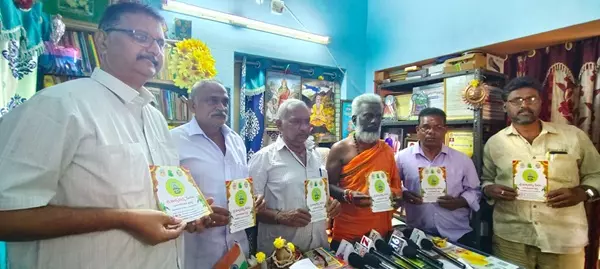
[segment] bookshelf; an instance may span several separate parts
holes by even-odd
[[[40,56],[38,70],[38,91],[44,88],[73,79],[89,77],[92,73],[93,69],[101,65],[94,42],[93,37],[98,30],[97,24],[82,22],[64,18],[66,29],[65,34],[57,46],[47,45],[46,48],[47,53]],[[156,100],[153,104],[162,112],[169,125],[174,126],[184,124],[190,119],[191,115],[186,102],[182,100],[181,96],[188,96],[187,91],[176,86],[172,80],[173,74],[168,72],[169,51],[177,40],[166,40],[168,45],[165,51],[165,59],[162,70],[158,73],[156,77],[148,81],[145,86],[149,90],[154,94]]]
[[[504,113],[501,113],[502,117],[498,117],[498,113],[492,114],[481,109],[472,110],[472,117],[461,119],[453,119],[452,115],[446,109],[449,94],[446,83],[449,79],[464,78],[468,77],[467,81],[473,78],[501,88],[507,81],[507,76],[504,74],[482,69],[474,69],[451,73],[446,73],[434,76],[430,76],[417,79],[396,81],[387,83],[382,83],[376,86],[376,92],[384,98],[389,95],[406,95],[413,94],[414,87],[421,87],[429,85],[443,83],[444,97],[444,109],[448,115],[447,125],[449,130],[453,130],[458,133],[466,131],[472,132],[472,159],[479,175],[482,175],[483,157],[483,147],[488,138],[506,126],[506,121]],[[477,213],[472,215],[471,226],[477,235],[476,242],[478,248],[486,252],[490,253],[491,249],[487,249],[483,246],[491,246],[491,208],[482,198],[481,209]],[[407,120],[384,120],[382,123],[382,138],[388,133],[392,133],[397,132],[400,137],[402,148],[406,145],[405,141],[406,137],[412,138],[411,134],[416,134],[416,128],[418,121],[412,118]],[[489,106],[495,106],[495,110],[498,111],[497,103],[490,103]],[[460,94],[454,91],[453,94]]]

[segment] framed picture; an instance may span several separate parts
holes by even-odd
[[[340,114],[340,132],[341,136],[340,140],[346,138],[352,132],[353,132],[355,127],[353,122],[352,121],[352,101],[350,100],[340,100],[340,107],[341,105]]]
[[[76,1],[70,0],[57,0],[55,1],[44,1],[43,11],[49,14],[61,14],[65,18],[90,23],[97,24],[99,21],[104,11],[108,5],[113,3],[115,1],[105,0],[80,0]]]
[[[286,74],[282,72],[268,71],[266,76],[265,93],[264,101],[266,105],[264,106],[265,114],[265,128],[276,128],[276,116],[279,105],[289,98],[297,99],[301,99],[301,77],[296,75]]]
[[[335,109],[335,93],[339,90],[340,86],[338,82],[314,79],[302,79],[302,99],[311,110],[310,122],[313,127],[312,134],[319,143],[335,142],[337,139],[335,126],[336,122]]]
[[[412,137],[408,136],[405,138],[404,147],[405,148],[406,148],[410,147],[419,143],[419,141],[416,137]]]
[[[392,148],[394,152],[398,152],[402,150],[404,147],[402,147],[403,143],[403,136],[404,130],[401,128],[389,128],[383,134],[383,140]]]

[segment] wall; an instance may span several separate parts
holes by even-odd
[[[375,71],[416,61],[483,46],[551,30],[586,22],[600,18],[600,0],[507,0],[497,1],[463,0],[448,1],[442,0],[416,1],[381,0],[368,0],[367,32],[368,56],[366,63],[366,90],[373,91],[373,75]]]
[[[205,42],[210,48],[216,60],[218,74],[217,79],[221,80],[225,85],[234,88],[234,52],[243,53],[313,64],[336,67],[335,63],[324,45],[294,39],[206,20],[191,17],[171,12],[161,11],[171,29],[175,17],[192,20],[192,36]],[[328,46],[331,52],[341,67],[347,70],[346,78],[342,86],[342,98],[351,98],[364,92],[365,78],[365,62],[364,58],[366,25],[366,14],[367,2],[360,0],[288,0],[285,2],[311,33],[330,36],[331,42]],[[202,7],[300,30],[304,30],[289,14],[273,15],[270,11],[270,0],[265,0],[262,5],[258,5],[255,0],[181,0],[184,2]]]

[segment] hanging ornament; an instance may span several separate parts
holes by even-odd
[[[31,9],[35,2],[35,0],[13,0],[14,3],[16,7],[23,11],[28,11]]]
[[[65,32],[65,25],[63,21],[62,20],[62,16],[58,14],[54,16],[53,16],[52,20],[51,25],[52,30],[50,34],[50,39],[54,45],[57,45],[61,39]]]
[[[289,74],[291,73],[290,64],[287,64],[285,70],[284,69],[284,74]]]
[[[483,104],[487,98],[488,94],[488,85],[476,79],[474,79],[466,86],[462,93],[462,98],[464,102],[468,105],[470,109],[475,110],[481,108]]]

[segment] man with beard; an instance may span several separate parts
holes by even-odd
[[[9,268],[146,268],[169,269],[181,267],[182,241],[178,238],[187,225],[159,211],[153,191],[149,165],[179,165],[178,158],[164,116],[150,104],[154,96],[142,86],[160,71],[163,63],[165,43],[163,28],[164,20],[157,11],[138,3],[120,3],[106,7],[94,39],[103,66],[94,70],[90,77],[70,81],[45,89],[0,119],[0,236],[0,240],[7,241]],[[192,227],[197,231],[202,230],[205,218]]]
[[[393,216],[393,211],[373,213],[371,208],[372,200],[368,193],[369,188],[368,177],[375,172],[384,172],[388,184],[394,196],[394,201],[398,202],[401,196],[401,186],[399,173],[395,164],[393,151],[384,141],[380,140],[380,132],[383,108],[383,104],[380,96],[373,94],[364,94],[354,99],[352,103],[352,120],[356,127],[356,131],[344,139],[336,143],[332,147],[327,160],[327,170],[329,177],[331,195],[342,203],[342,210],[339,216],[334,220],[332,248],[336,249],[342,239],[352,242],[360,240],[363,235],[368,234],[373,228],[383,236],[387,236],[392,229],[391,221]]]
[[[417,131],[419,143],[403,150],[396,154],[396,161],[404,184],[403,199],[405,203],[407,223],[410,227],[418,228],[432,235],[437,235],[447,238],[453,242],[458,242],[464,245],[474,246],[474,234],[470,225],[470,216],[473,211],[479,210],[479,204],[481,195],[479,178],[473,162],[467,155],[444,145],[446,130],[446,115],[443,110],[436,108],[425,108],[419,113]],[[422,182],[428,182],[426,174],[430,174],[432,169],[444,178],[446,194],[440,197],[436,201],[424,202],[421,194]]]
[[[295,244],[297,248],[303,252],[320,247],[329,247],[326,232],[326,220],[312,223],[305,196],[305,180],[310,179],[327,177],[326,171],[322,167],[321,158],[315,150],[306,146],[311,131],[310,118],[310,111],[304,102],[297,99],[289,99],[282,103],[278,110],[277,124],[280,134],[275,143],[263,148],[253,155],[249,164],[250,175],[254,181],[255,193],[265,196],[266,209],[257,213],[258,224],[258,250],[270,254],[274,249],[273,242],[277,237],[281,237]],[[333,218],[339,213],[340,203],[330,198],[327,203],[327,213],[329,218]]]
[[[207,230],[200,234],[190,233],[185,233],[185,268],[191,269],[202,268],[212,268],[219,259],[237,242],[248,257],[249,251],[249,246],[245,231],[231,233],[228,226],[230,213],[227,209],[226,181],[240,179],[249,177],[245,147],[242,138],[225,124],[228,116],[229,100],[225,87],[216,80],[203,80],[194,85],[190,95],[191,107],[195,117],[191,121],[172,130],[171,134],[179,150],[180,164],[189,169],[195,181],[205,196],[213,198],[214,202],[212,207],[211,222],[206,225]],[[255,203],[256,211],[261,210],[264,204],[261,196],[257,196]],[[194,232],[192,225],[187,231]]]
[[[490,202],[495,202],[493,247],[494,255],[528,269],[570,268],[577,269],[584,268],[584,248],[588,243],[588,228],[584,203],[597,200],[600,187],[600,156],[586,134],[575,126],[541,121],[538,117],[542,106],[540,95],[541,85],[532,78],[520,77],[514,79],[506,85],[503,97],[505,102],[504,108],[513,123],[490,138],[484,147],[483,192]],[[519,196],[519,191],[513,187],[513,180],[521,176],[526,180],[528,176],[514,172],[522,168],[512,166],[521,162],[532,164],[531,168],[546,170],[548,177],[548,192],[545,198],[534,201],[522,200]],[[536,172],[536,178],[545,176]]]

